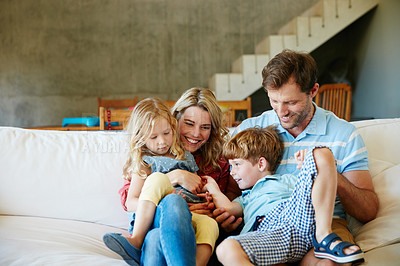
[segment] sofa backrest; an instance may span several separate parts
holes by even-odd
[[[377,119],[373,120],[369,120],[354,122],[353,123],[358,129],[367,147],[370,164],[371,175],[375,176],[380,172],[392,166],[400,164],[400,158],[399,154],[400,142],[399,136],[400,128],[400,119]]]
[[[400,146],[400,140],[399,136],[400,128],[400,119],[377,119],[364,121],[353,122],[362,136],[366,145],[368,152],[371,173],[375,191],[379,200],[379,207],[376,219],[362,225],[352,217],[349,217],[348,223],[354,234],[357,242],[364,252],[375,248],[385,246],[392,243],[400,242],[400,165],[400,158],[399,154]]]
[[[0,214],[47,217],[76,220],[99,223],[127,229],[127,219],[120,202],[118,191],[122,185],[122,168],[126,158],[127,150],[126,137],[125,133],[101,131],[95,132],[70,132],[20,129],[21,128],[0,127]]]

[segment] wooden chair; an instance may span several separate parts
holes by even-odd
[[[339,83],[335,84],[325,84],[320,87],[318,92],[315,98],[315,102],[318,106],[330,111],[332,111],[335,115],[348,121],[350,121],[351,111],[351,101],[352,95],[351,86],[347,84],[343,83]]]
[[[176,101],[163,101],[164,104],[170,109],[175,105]]]
[[[131,99],[103,99],[99,97],[98,98],[98,108],[102,107],[109,108],[122,109],[126,108],[133,107],[137,104],[139,100],[138,97],[135,97]]]
[[[124,109],[111,109],[103,107],[99,107],[99,116],[100,124],[99,129],[102,130],[121,130],[125,128],[131,114],[132,110]]]
[[[218,103],[222,110],[224,115],[225,123],[226,127],[231,127],[236,126],[241,123],[244,119],[252,117],[251,116],[251,97],[247,97],[245,100],[239,101],[218,101]],[[241,111],[241,110],[245,111],[247,117],[243,117],[237,116],[237,112],[235,111]]]

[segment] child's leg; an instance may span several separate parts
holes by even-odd
[[[144,239],[153,222],[156,208],[160,200],[173,191],[173,188],[168,177],[164,174],[160,173],[153,173],[147,177],[145,182],[142,188],[141,193],[139,197],[138,206],[135,215],[135,220],[133,228],[132,236],[128,239],[129,243],[135,247],[140,249],[142,247]]]
[[[196,255],[196,266],[206,266],[212,254],[212,249],[210,245],[208,244],[197,244]]]
[[[312,202],[314,207],[315,213],[316,230],[315,235],[317,242],[319,243],[328,235],[332,232],[332,222],[334,206],[337,189],[337,172],[334,158],[332,152],[326,148],[317,148],[313,150],[314,158],[318,174],[314,182],[311,194]],[[344,254],[351,254],[360,249],[355,245],[349,247],[344,250]],[[341,241],[336,241],[331,244],[331,249],[340,242]]]
[[[217,246],[216,250],[216,254],[219,261],[224,265],[253,265],[250,261],[247,255],[243,249],[241,245],[237,240],[230,238],[224,240]]]
[[[196,264],[198,266],[202,265],[206,266],[212,254],[217,239],[219,234],[219,230],[217,222],[213,219],[205,215],[201,215],[196,213],[192,213],[192,223],[196,236],[197,249]]]
[[[326,148],[317,148],[313,150],[315,164],[317,169],[317,177],[314,181],[311,193],[311,197],[315,212],[316,230],[315,234],[318,241],[319,242],[331,232],[332,219],[337,188],[337,172],[334,158],[332,152]]]
[[[220,262],[224,265],[239,265],[237,266],[246,265],[253,265],[255,264],[251,263],[247,255],[243,249],[241,245],[237,240],[230,238],[224,240],[217,246],[216,251],[217,257]],[[273,264],[276,266],[283,266],[288,264]]]

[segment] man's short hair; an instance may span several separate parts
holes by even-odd
[[[295,82],[299,85],[302,92],[309,94],[314,85],[317,81],[318,73],[316,62],[310,54],[288,50],[284,50],[269,61],[262,71],[263,80],[262,85],[265,90],[270,89],[279,89],[283,85],[287,83],[292,76]]]

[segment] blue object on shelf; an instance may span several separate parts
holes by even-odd
[[[111,126],[118,126],[119,124],[119,122],[111,122]],[[106,122],[105,125],[108,126],[108,122]]]
[[[64,118],[63,120],[62,127],[65,127],[72,124],[83,124],[89,127],[99,126],[100,122],[99,117],[75,117],[73,118]]]

